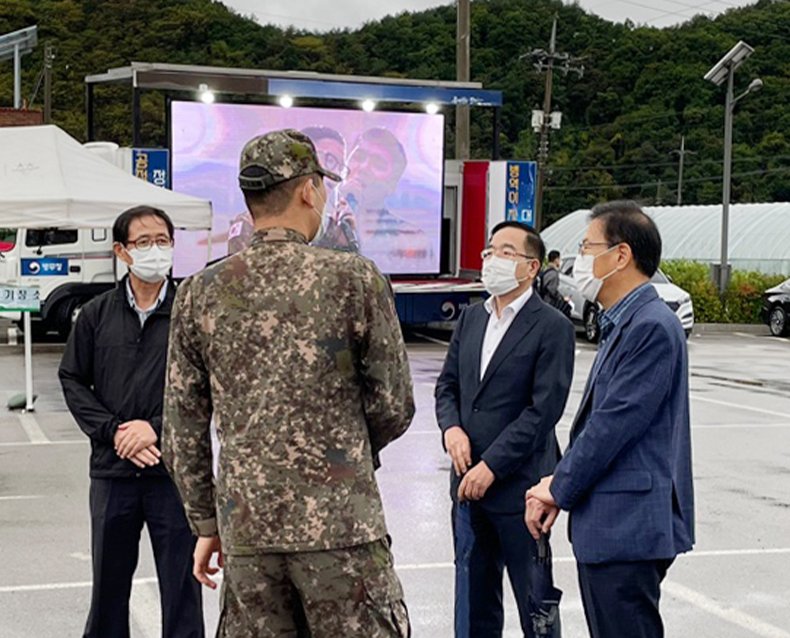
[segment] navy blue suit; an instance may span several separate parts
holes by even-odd
[[[694,541],[694,516],[690,427],[687,347],[683,330],[676,316],[649,285],[637,290],[633,300],[601,347],[572,429],[570,446],[555,471],[551,491],[559,507],[570,512],[569,533],[579,568],[585,609],[593,636],[660,636],[663,632],[658,614],[658,587],[670,563],[678,554],[690,550]],[[633,591],[642,588],[650,600],[631,600],[617,589],[625,578]]]
[[[575,340],[572,324],[560,313],[533,294],[513,320],[481,379],[481,352],[489,316],[482,303],[468,307],[459,318],[436,389],[436,416],[442,433],[452,426],[460,426],[470,438],[473,466],[484,460],[496,478],[482,500],[460,507],[469,507],[475,539],[471,552],[469,592],[471,635],[475,638],[501,636],[503,623],[502,600],[502,573],[506,565],[519,607],[524,635],[531,636],[531,622],[525,606],[529,592],[528,569],[535,547],[524,523],[525,491],[542,477],[552,473],[560,456],[554,427],[564,411],[573,375]],[[459,481],[452,472],[452,490],[456,491]]]

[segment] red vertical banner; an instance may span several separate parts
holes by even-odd
[[[463,178],[462,213],[460,259],[460,270],[477,271],[482,270],[482,260],[480,254],[486,244],[487,203],[488,195],[487,179],[489,167],[489,162],[482,161],[464,163]]]

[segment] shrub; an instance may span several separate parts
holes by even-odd
[[[786,278],[780,275],[768,275],[758,272],[733,271],[731,282],[725,295],[726,323],[760,323],[760,313],[763,303],[763,293],[766,289],[776,286]]]
[[[733,271],[730,283],[722,301],[719,295],[717,286],[710,280],[710,265],[698,262],[682,260],[674,260],[662,263],[662,269],[672,280],[677,285],[689,293],[694,305],[695,321],[701,323],[760,323],[760,313],[764,291],[784,281],[785,277],[781,275],[769,275],[759,272]]]
[[[662,263],[662,269],[672,280],[675,284],[689,293],[694,304],[695,321],[701,323],[716,323],[722,321],[723,307],[716,287],[710,277],[710,267],[706,264],[692,261],[677,260]]]

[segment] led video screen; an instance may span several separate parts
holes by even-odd
[[[292,128],[306,133],[314,142],[322,165],[343,178],[339,184],[326,179],[327,201],[324,213],[325,232],[319,246],[357,251],[374,261],[383,273],[401,275],[438,274],[440,263],[444,146],[444,119],[442,115],[307,108],[284,108],[277,106],[218,104],[172,102],[172,184],[175,191],[211,200],[215,211],[211,240],[213,260],[242,249],[252,240],[253,226],[238,184],[239,155],[247,140],[275,129]],[[185,277],[204,267],[208,237],[192,233],[178,233],[174,276]]]

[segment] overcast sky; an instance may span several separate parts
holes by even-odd
[[[378,19],[388,14],[395,14],[405,11],[417,11],[441,5],[454,3],[435,0],[391,0],[384,2],[377,0],[222,0],[225,4],[246,15],[254,15],[259,22],[277,24],[283,26],[291,25],[312,30],[326,31],[333,28],[358,27],[366,21]],[[713,16],[731,7],[752,4],[757,0],[578,0],[581,6],[609,20],[620,22],[628,18],[637,23],[646,23],[659,28],[682,22],[700,13]]]

